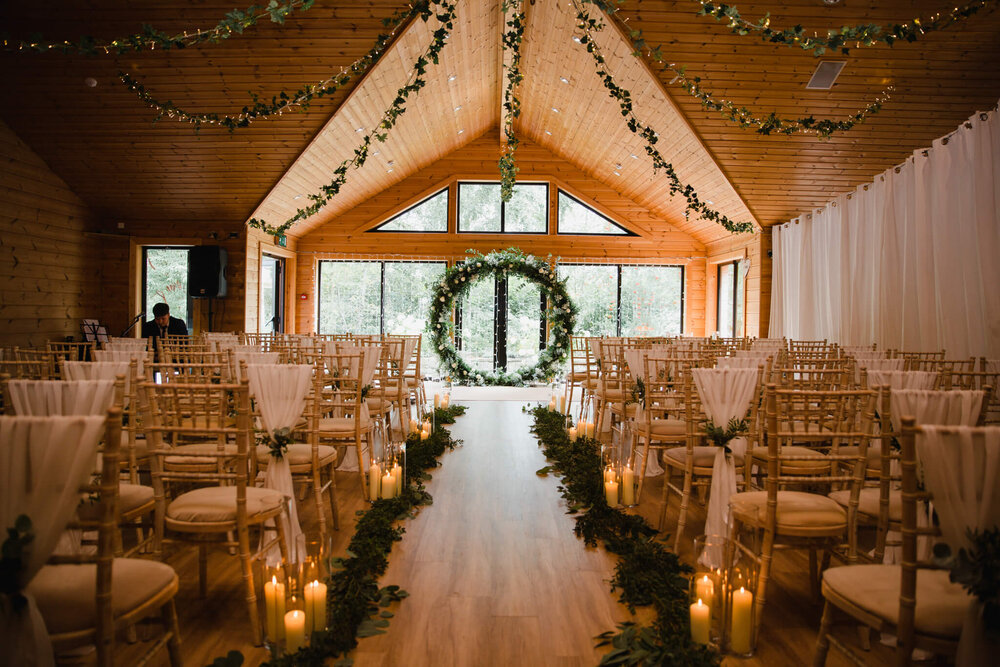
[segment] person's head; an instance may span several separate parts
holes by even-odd
[[[155,322],[161,327],[165,327],[169,325],[170,316],[168,304],[160,302],[154,305],[152,310]]]

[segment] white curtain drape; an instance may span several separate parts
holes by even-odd
[[[110,380],[10,380],[8,384],[9,394],[14,413],[18,415],[39,416],[66,415],[103,415],[111,406],[114,400],[114,381]]]
[[[879,349],[932,350],[946,349],[950,358],[1000,355],[1000,292],[994,288],[1000,279],[1000,171],[1000,115],[995,111],[975,114],[952,135],[934,141],[930,149],[917,151],[901,166],[884,172],[873,181],[833,200],[826,206],[773,229],[773,288],[769,335],[803,339],[825,339],[845,345],[878,344]]]

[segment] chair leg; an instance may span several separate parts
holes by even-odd
[[[677,528],[674,544],[674,552],[677,553],[679,549],[679,545],[686,527],[686,517],[688,506],[690,502],[691,490],[693,479],[693,472],[692,468],[693,460],[689,460],[685,468],[683,488],[681,498]],[[664,508],[666,507],[666,503],[664,503]]]
[[[808,564],[809,570],[810,590],[813,601],[817,601],[819,596],[819,577],[818,573],[819,567],[817,557],[816,547],[812,544],[809,548]]]
[[[825,667],[827,657],[830,645],[829,636],[832,626],[834,607],[829,601],[825,601],[823,612],[813,659],[813,667]]]
[[[336,500],[335,466],[331,464],[328,468],[328,481],[326,489],[333,519],[333,525],[335,530],[339,530],[339,511]]]
[[[326,521],[325,512],[323,507],[322,490],[322,478],[321,471],[318,466],[313,468],[312,473],[312,480],[313,494],[317,512],[320,528],[320,535],[326,535]]]
[[[181,652],[178,619],[175,603],[172,597],[163,607],[161,611],[165,631],[170,633],[167,643],[168,654],[171,667],[182,667],[183,663]]]
[[[262,633],[253,578],[248,529],[244,527],[238,530],[239,555],[250,621],[253,646],[260,646],[263,642]],[[285,556],[284,530],[280,516],[275,519],[283,556]]]
[[[640,502],[646,474],[646,471],[650,446],[652,441],[651,438],[645,438],[645,444],[643,448],[643,454],[641,464],[641,468],[638,472],[639,476],[638,487],[636,495],[636,503]],[[641,437],[636,440],[643,440]]]
[[[763,616],[763,612],[766,600],[766,588],[773,556],[774,540],[774,536],[773,532],[765,529],[763,542],[760,554],[760,571],[758,577],[756,597],[754,601],[755,607],[754,626],[753,635],[755,644],[758,636]]]
[[[199,596],[203,598],[207,597],[207,544],[199,544]]]

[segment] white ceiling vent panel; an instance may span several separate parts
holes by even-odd
[[[836,80],[846,63],[845,61],[822,61],[818,65],[809,82],[806,87],[807,89],[820,90],[827,90],[833,87]]]

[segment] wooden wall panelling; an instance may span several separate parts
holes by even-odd
[[[565,260],[678,264],[686,265],[685,331],[702,336],[704,328],[705,245],[658,218],[655,214],[531,141],[524,139],[518,153],[519,181],[544,180],[559,184],[577,197],[639,233],[636,237],[569,235],[457,234],[454,229],[455,180],[499,180],[495,165],[500,153],[495,132],[488,131],[467,145],[302,237],[298,239],[299,258],[297,275],[298,291],[309,295],[308,301],[297,301],[297,331],[314,331],[316,263],[321,258],[383,257],[408,258],[461,258],[469,248],[487,252],[512,246],[538,256],[552,255]],[[365,231],[447,183],[451,182],[449,193],[452,218],[448,234],[369,233]],[[550,226],[555,226],[555,213],[550,214]]]
[[[87,233],[93,227],[94,218],[89,208],[4,122],[0,121],[0,345],[43,346],[49,340],[61,340],[68,336],[81,339],[81,319],[98,317],[96,276],[99,270],[97,245]]]

